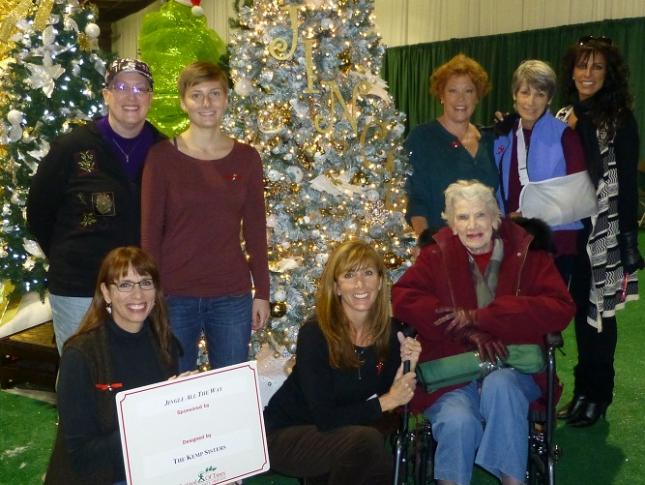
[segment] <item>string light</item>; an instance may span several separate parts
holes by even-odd
[[[0,267],[0,282],[10,281],[18,294],[34,291],[43,292],[45,287],[46,262],[43,256],[29,254],[25,248],[28,237],[25,221],[25,197],[33,174],[39,161],[46,153],[50,142],[70,125],[66,116],[90,118],[103,111],[100,93],[104,78],[98,68],[104,66],[104,61],[94,53],[83,53],[79,56],[77,46],[77,31],[64,29],[63,24],[72,17],[82,31],[85,26],[85,17],[81,14],[86,7],[72,2],[55,2],[46,25],[47,35],[34,27],[33,17],[40,6],[35,5],[26,18],[21,20],[18,36],[13,37],[15,47],[6,55],[16,60],[7,68],[12,70],[11,75],[0,74],[0,93],[7,93],[7,97],[0,96],[0,133],[6,133],[8,125],[6,116],[9,111],[16,110],[24,115],[21,121],[22,135],[7,142],[0,139],[0,187],[11,187],[15,189],[13,193],[5,190],[0,192],[0,205],[3,209],[2,229],[0,233],[0,256],[2,260]],[[51,60],[52,65],[61,65],[65,70],[64,75],[54,80],[53,92],[48,95],[39,83],[26,82],[30,73],[23,65],[37,58]],[[73,69],[84,64],[84,58],[94,64],[97,69],[90,68],[83,78],[77,77]]]

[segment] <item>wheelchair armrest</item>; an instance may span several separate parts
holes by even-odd
[[[545,335],[544,339],[546,347],[557,348],[563,348],[563,338],[561,332],[552,332]]]

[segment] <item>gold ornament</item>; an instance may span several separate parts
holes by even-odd
[[[280,318],[284,316],[286,314],[287,310],[287,306],[286,302],[282,301],[277,301],[275,302],[271,302],[271,307],[270,312],[272,317],[276,318]]]
[[[332,139],[332,146],[338,155],[341,156],[350,148],[350,145],[347,139],[338,140],[334,139],[333,141]]]
[[[41,0],[40,5],[34,19],[34,26],[36,30],[43,30],[47,26],[52,9],[53,8],[54,0]]]
[[[259,112],[257,122],[258,128],[263,134],[274,135],[280,132],[284,126],[289,124],[291,120],[291,112],[288,104],[275,104],[271,103]]]
[[[7,92],[3,90],[0,90],[0,107],[6,106],[9,104],[10,98]]]
[[[347,75],[351,69],[353,65],[351,61],[351,53],[350,49],[345,49],[337,56],[340,61],[340,69],[343,74]]]
[[[16,30],[16,23],[20,20],[26,17],[32,4],[32,0],[4,0],[0,5],[0,53],[4,58],[4,53],[9,51],[13,45],[9,43],[9,39]]]
[[[90,37],[82,32],[78,34],[78,43],[81,50],[87,52],[91,52],[95,47],[97,40]]]
[[[306,144],[300,148],[300,152],[298,155],[297,159],[300,164],[305,170],[309,170],[312,168],[313,160],[316,151],[314,144]]]
[[[290,186],[290,192],[294,194],[295,194],[299,193],[300,189],[300,185],[297,183],[291,183]]]
[[[384,254],[383,260],[384,264],[387,269],[394,269],[398,267],[403,263],[403,258],[391,251],[389,251]]]
[[[304,153],[308,156],[313,157],[315,154],[320,148],[319,144],[315,142],[305,142],[302,147],[304,151]]]
[[[352,176],[351,180],[351,184],[354,185],[358,185],[363,186],[367,185],[368,182],[368,178],[366,174],[360,170],[359,170]]]

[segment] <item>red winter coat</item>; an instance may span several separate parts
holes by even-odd
[[[563,331],[575,313],[575,306],[553,262],[552,256],[545,251],[529,248],[534,237],[510,220],[503,220],[499,230],[504,246],[504,256],[500,268],[495,298],[488,306],[477,310],[476,323],[478,328],[499,338],[506,344],[543,344],[544,335],[550,332]],[[432,323],[438,318],[435,310],[440,307],[460,307],[468,309],[477,309],[476,295],[465,248],[449,228],[444,228],[433,236],[435,243],[424,247],[416,261],[392,288],[392,298],[394,316],[417,330],[422,347],[420,363],[473,350],[459,342],[453,340],[443,332],[446,325],[436,326]],[[460,386],[441,388],[429,395],[419,386],[410,405],[413,411],[420,412],[432,405],[441,395]],[[546,391],[546,377],[544,373],[533,376],[542,390]]]

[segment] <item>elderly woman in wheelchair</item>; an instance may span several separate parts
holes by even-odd
[[[546,392],[542,348],[544,335],[564,329],[574,314],[575,307],[547,249],[549,245],[548,227],[538,221],[531,221],[532,232],[543,232],[534,236],[510,219],[502,220],[492,189],[476,181],[460,181],[450,185],[445,192],[445,210],[442,215],[449,226],[432,235],[425,235],[425,243],[417,260],[393,287],[392,298],[395,317],[415,328],[423,347],[417,374],[426,381],[418,387],[410,406],[413,411],[423,412],[430,422],[437,445],[434,461],[434,476],[439,484],[469,484],[474,463],[479,465],[507,485],[524,483],[527,465],[528,412],[530,403]]]

